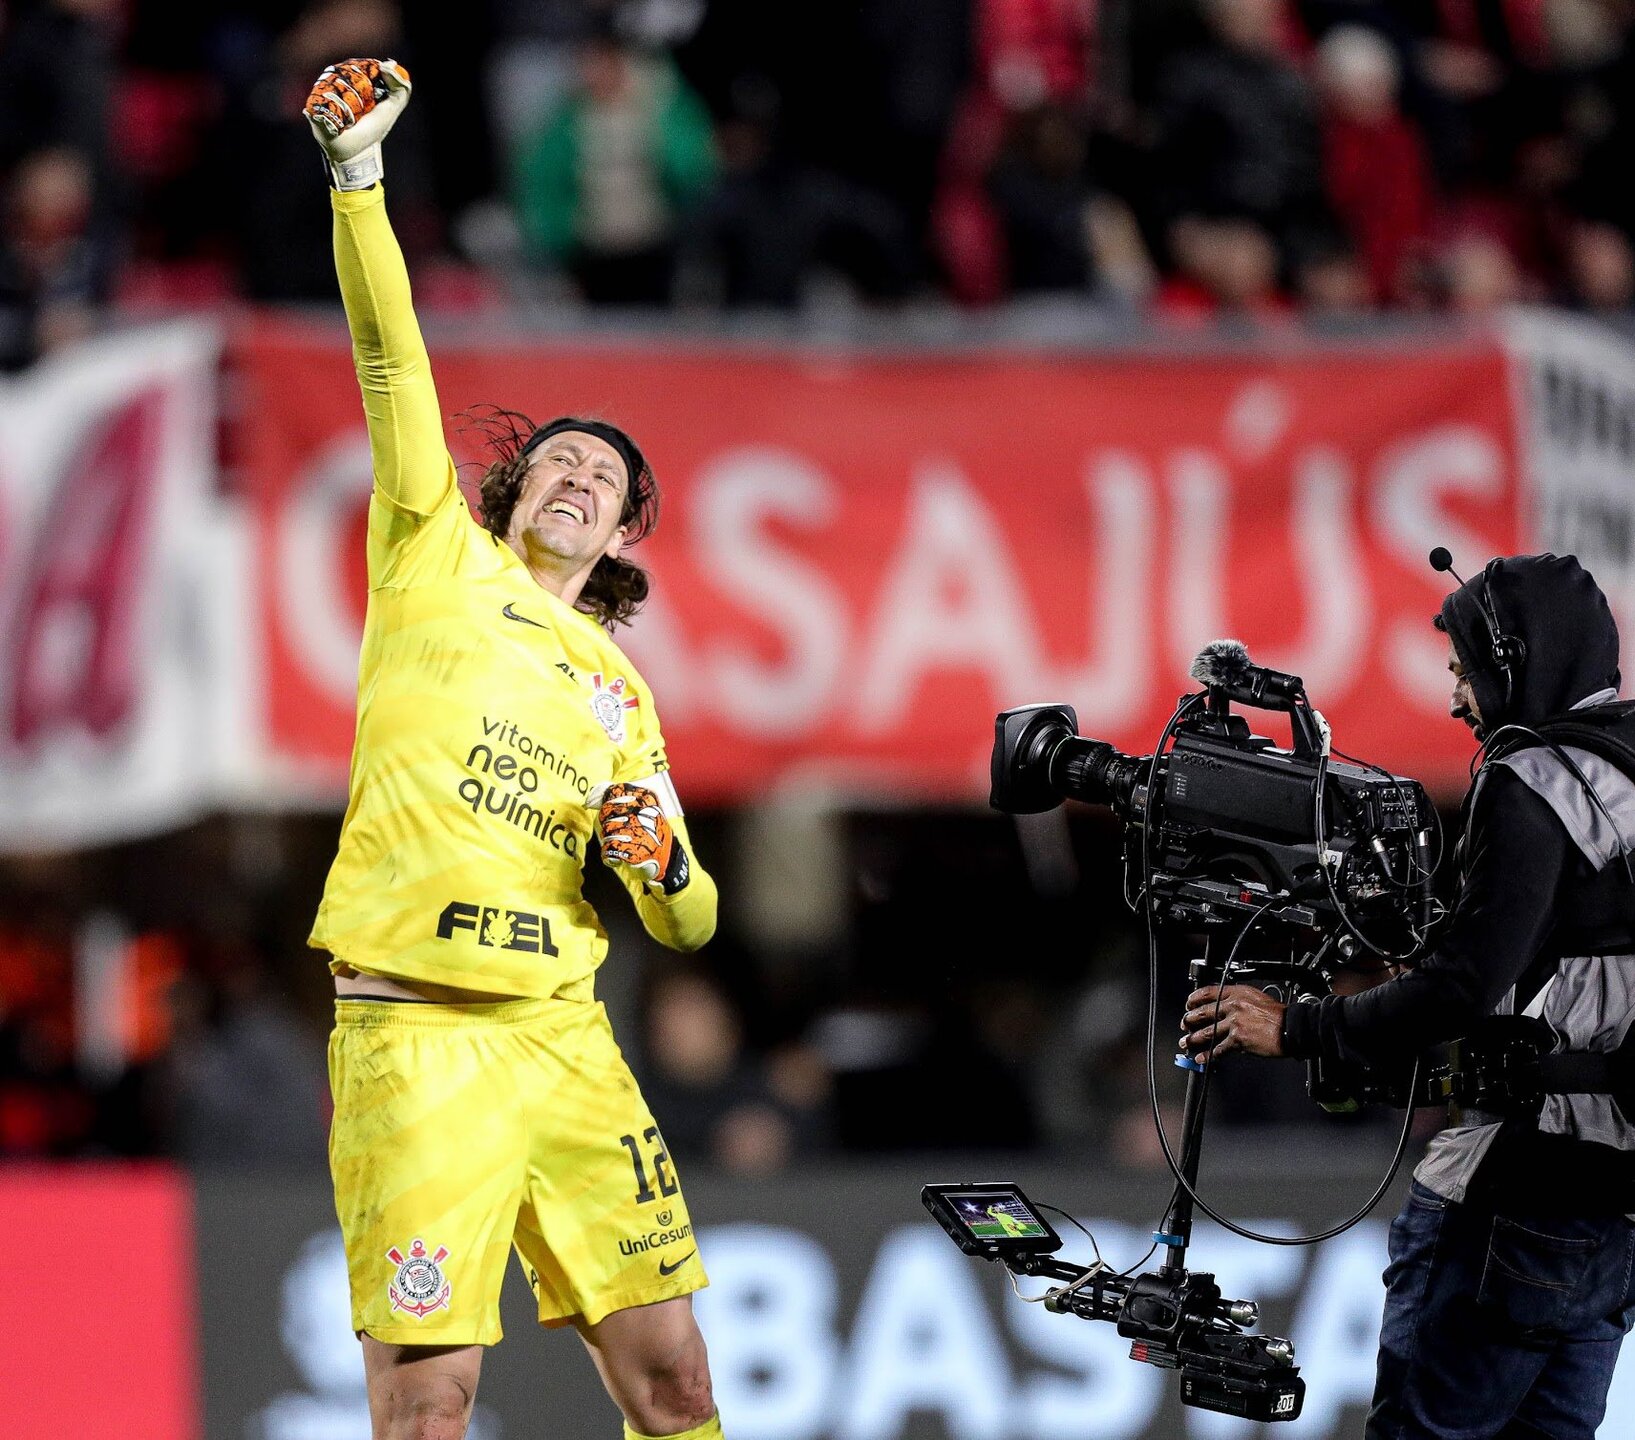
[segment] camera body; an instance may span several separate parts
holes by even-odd
[[[989,803],[1006,813],[1037,813],[1069,799],[1108,805],[1126,825],[1127,859],[1138,862],[1154,917],[1191,932],[1241,925],[1256,913],[1319,938],[1361,926],[1383,949],[1400,950],[1428,925],[1432,910],[1429,799],[1419,782],[1330,758],[1314,745],[1307,727],[1297,726],[1294,748],[1280,749],[1212,695],[1196,695],[1173,727],[1174,747],[1159,755],[1129,756],[1105,742],[1079,736],[1075,711],[1066,704],[1029,705],[997,716]]]

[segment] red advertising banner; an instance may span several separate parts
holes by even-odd
[[[196,1345],[193,1219],[189,1185],[180,1174],[154,1164],[15,1167],[0,1177],[0,1215],[6,1240],[8,1306],[13,1322],[6,1327],[5,1435],[22,1440],[195,1440],[201,1433]]]
[[[486,401],[537,415],[597,412],[629,427],[654,463],[663,491],[662,525],[632,556],[655,572],[655,597],[624,641],[656,692],[683,796],[696,804],[803,787],[849,799],[980,799],[995,711],[1040,698],[1072,701],[1085,731],[1138,753],[1150,748],[1187,681],[1189,659],[1209,640],[1233,634],[1264,664],[1302,674],[1343,748],[1453,791],[1464,779],[1469,733],[1447,720],[1446,642],[1429,626],[1443,589],[1424,557],[1439,542],[1470,563],[1518,548],[1522,510],[1507,360],[1496,342],[1427,347],[1296,350],[1269,356],[825,356],[809,351],[433,344],[434,366],[446,414]],[[359,397],[341,336],[263,324],[238,349],[242,461],[255,507],[259,632],[267,669],[264,725],[281,777],[336,796],[344,785],[363,600],[362,542],[369,470]]]

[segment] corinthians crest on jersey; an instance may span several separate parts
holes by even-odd
[[[396,1245],[386,1252],[386,1257],[398,1267],[388,1289],[392,1309],[404,1311],[420,1319],[437,1310],[448,1308],[452,1284],[446,1279],[441,1266],[451,1252],[439,1245],[434,1253],[428,1252],[422,1240],[415,1237],[406,1255]]]
[[[625,694],[626,680],[621,675],[604,684],[604,674],[597,672],[591,676],[592,692],[589,703],[592,713],[614,743],[623,743],[625,736],[625,712],[636,708],[639,702],[636,696]]]

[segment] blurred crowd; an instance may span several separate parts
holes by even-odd
[[[15,370],[107,323],[181,306],[334,302],[324,179],[299,104],[322,65],[353,54],[393,55],[411,67],[419,92],[389,144],[387,181],[422,308],[496,320],[573,305],[776,318],[926,307],[1255,329],[1544,301],[1615,315],[1635,303],[1635,194],[1625,182],[1635,110],[1635,0],[868,0],[813,9],[740,0],[479,0],[457,7],[415,0],[0,0],[0,369]],[[758,1174],[812,1155],[926,1149],[1090,1147],[1132,1165],[1155,1164],[1143,1073],[1146,979],[1141,946],[1120,901],[1113,835],[1088,816],[1045,836],[987,815],[834,816],[832,875],[789,882],[812,895],[798,924],[756,900],[759,851],[745,816],[701,817],[697,829],[727,898],[721,935],[701,959],[681,963],[645,942],[618,894],[599,896],[616,946],[601,987],[675,1152]],[[323,1044],[331,993],[322,961],[303,946],[337,821],[236,816],[113,850],[0,863],[0,1157],[132,1153],[227,1163],[321,1162],[327,1123]],[[1220,1084],[1224,1119],[1310,1120],[1294,1085],[1247,1066]],[[1164,1014],[1177,1013],[1182,976],[1165,972]]]
[[[1026,307],[1193,324],[1341,323],[1385,311],[1481,313],[1520,300],[1620,313],[1635,303],[1635,203],[1624,181],[1635,123],[1635,0],[870,0],[813,8],[730,0],[310,0],[0,0],[0,365],[14,369],[114,315],[233,301],[333,302],[322,176],[298,109],[322,66],[352,54],[389,54],[409,65],[421,91],[389,144],[387,181],[424,307],[498,316],[549,305],[668,307],[690,314],[810,315],[838,307]]]
[[[769,872],[758,833],[739,816],[695,815],[694,838],[723,884],[721,930],[699,956],[676,957],[645,938],[618,883],[592,864],[586,886],[611,936],[597,989],[675,1156],[735,1173],[760,1176],[814,1161],[908,1152],[1049,1154],[1135,1169],[1161,1169],[1146,1084],[1147,977],[1144,944],[1121,898],[1117,832],[1107,816],[1086,811],[1014,821],[981,813],[912,812],[827,817],[835,863],[789,867],[828,873],[792,896],[805,917],[757,918],[757,883],[782,892],[787,877]],[[163,1154],[192,1165],[245,1168],[323,1165],[329,1115],[323,1044],[335,1001],[324,957],[304,944],[339,826],[336,817],[232,816],[111,849],[0,860],[0,1159]],[[1211,1108],[1219,1123],[1331,1144],[1335,1125],[1386,1123],[1327,1119],[1306,1102],[1298,1066],[1254,1061],[1222,1071]],[[1160,973],[1158,1094],[1175,1133],[1179,1088],[1167,1041],[1187,987],[1183,957],[1168,955]]]

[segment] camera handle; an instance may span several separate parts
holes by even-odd
[[[1208,1059],[1196,1059],[1178,1051],[1174,1063],[1188,1072],[1183,1103],[1181,1146],[1178,1164],[1186,1183],[1177,1187],[1160,1227],[1153,1235],[1155,1241],[1166,1248],[1167,1256],[1160,1270],[1161,1275],[1175,1276],[1185,1272],[1186,1253],[1190,1242],[1194,1210],[1193,1195],[1195,1191],[1203,1144],[1204,1117],[1209,1082]],[[1192,989],[1200,988],[1210,967],[1207,957],[1194,959],[1189,966],[1189,981]]]
[[[1242,684],[1222,683],[1206,684],[1207,707],[1210,714],[1220,717],[1230,714],[1230,702],[1261,710],[1286,713],[1290,716],[1293,753],[1313,760],[1327,752],[1326,721],[1321,721],[1306,696],[1297,676],[1278,677],[1290,682],[1293,688],[1281,689]],[[1262,672],[1257,673],[1275,675],[1279,672]]]

